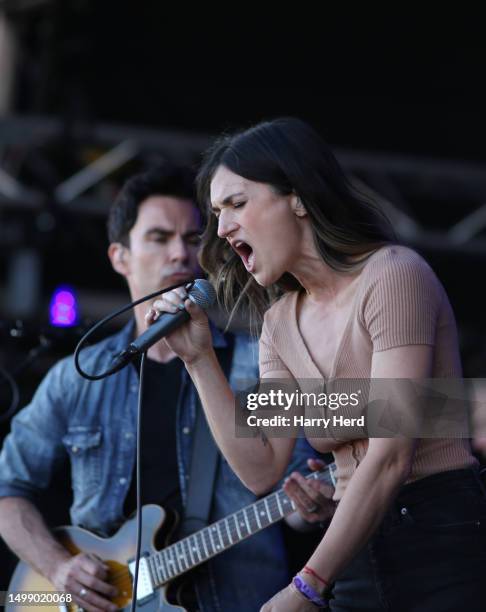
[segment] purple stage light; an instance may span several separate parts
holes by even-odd
[[[76,325],[78,320],[78,312],[75,294],[72,289],[65,287],[60,287],[54,291],[50,306],[50,324],[57,327],[71,327]]]

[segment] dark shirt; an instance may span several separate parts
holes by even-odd
[[[145,364],[141,435],[141,491],[142,505],[154,503],[167,509],[175,510],[182,517],[183,508],[179,482],[176,441],[176,411],[180,389],[182,361],[176,357],[165,365],[147,358]],[[125,502],[124,509],[127,516],[136,510],[136,477],[135,468]],[[188,612],[196,612],[198,608],[196,596],[190,579],[184,588],[184,605]],[[137,362],[136,367],[139,373],[141,363]]]
[[[152,503],[177,511],[181,516],[182,508],[176,446],[176,410],[180,388],[182,363],[180,359],[176,358],[164,364],[146,358],[144,377],[144,387],[142,409],[141,446],[141,489],[142,505]],[[125,500],[124,513],[128,516],[136,510],[136,482],[134,470],[130,487]]]

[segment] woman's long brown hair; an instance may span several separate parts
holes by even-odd
[[[370,254],[377,249],[396,240],[390,223],[381,210],[352,186],[329,148],[319,135],[307,123],[295,118],[282,118],[269,122],[264,122],[244,131],[220,137],[205,155],[196,181],[199,202],[208,222],[202,238],[200,262],[214,286],[220,302],[233,316],[239,306],[245,306],[252,328],[256,329],[267,306],[282,292],[302,289],[299,282],[289,274],[284,274],[272,287],[262,288],[246,270],[241,260],[228,243],[217,235],[218,221],[210,211],[210,185],[216,171],[220,165],[249,180],[268,184],[278,193],[284,195],[295,193],[300,197],[309,217],[316,247],[323,261],[336,271],[351,273],[362,267]]]

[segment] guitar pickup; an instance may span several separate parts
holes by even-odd
[[[137,603],[142,604],[156,595],[154,590],[147,558],[141,555],[139,562],[139,567],[137,589]],[[134,560],[128,562],[128,567],[132,577],[132,585],[134,577],[136,561]]]

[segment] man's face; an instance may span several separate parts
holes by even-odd
[[[133,299],[135,300],[147,294],[174,284],[181,284],[189,278],[199,275],[200,271],[197,258],[199,248],[200,216],[193,202],[175,197],[154,195],[149,197],[139,205],[137,219],[129,234],[129,247],[120,247],[123,265],[119,267],[114,265],[116,270],[125,276]],[[110,255],[113,263],[114,258]]]

